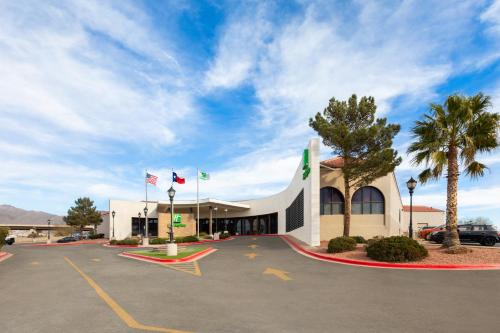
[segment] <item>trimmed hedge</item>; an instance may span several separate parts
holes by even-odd
[[[351,238],[358,244],[365,244],[367,242],[365,238],[361,236],[352,236],[349,238]]]
[[[367,256],[373,259],[386,262],[407,262],[420,260],[428,256],[428,252],[426,248],[417,242],[417,241],[404,236],[394,236],[375,240],[370,240],[366,248]]]
[[[112,245],[139,245],[139,240],[137,239],[129,238],[125,238],[127,239],[119,240],[111,240],[110,243]]]
[[[338,237],[330,240],[328,244],[328,247],[327,252],[330,253],[338,253],[342,252],[351,251],[355,249],[356,247],[356,241],[350,237],[346,237],[342,236],[344,237]]]
[[[225,239],[231,237],[230,233],[222,233],[219,235],[219,239]]]
[[[165,244],[167,243],[169,239],[168,238],[164,238],[156,237],[158,238],[153,238],[149,239],[149,244],[154,245]]]
[[[9,228],[5,227],[0,227],[0,249],[2,248],[5,243],[5,238],[8,236],[9,232]]]
[[[192,235],[193,236],[177,237],[175,238],[175,242],[178,243],[198,242],[199,240],[196,236]]]
[[[98,233],[100,234],[91,234],[89,235],[89,239],[100,239],[105,237],[106,236],[102,233]]]

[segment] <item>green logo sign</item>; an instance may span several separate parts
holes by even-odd
[[[187,225],[183,224],[182,223],[182,219],[181,214],[174,214],[174,218],[173,221],[174,227],[184,227]]]
[[[311,170],[309,164],[309,150],[307,149],[305,149],[303,153],[303,180],[307,179]]]

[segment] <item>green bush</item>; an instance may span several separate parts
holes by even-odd
[[[102,233],[96,234],[93,234],[93,233],[89,235],[89,239],[100,239],[105,237],[106,236]]]
[[[206,238],[204,237],[209,236],[208,233],[204,232],[200,232],[199,235],[200,238]]]
[[[376,260],[388,262],[404,262],[420,260],[428,256],[428,252],[426,248],[417,242],[417,241],[404,236],[394,236],[375,240],[370,240],[369,244],[366,247],[367,256]]]
[[[349,237],[336,237],[338,238],[331,239],[328,244],[328,247],[327,252],[330,253],[338,253],[342,252],[351,251],[355,249],[356,247],[356,241],[353,239]]]
[[[110,243],[112,245],[139,245],[139,243],[138,239],[128,238],[121,240],[111,240]]]
[[[367,242],[365,238],[361,236],[352,236],[349,238],[351,238],[358,244],[365,244]]]
[[[5,244],[5,238],[8,236],[9,232],[9,228],[5,227],[0,227],[0,250]]]
[[[219,235],[219,239],[225,239],[230,237],[231,236],[230,233],[222,233]]]
[[[175,242],[178,243],[198,242],[199,240],[196,236],[192,235],[193,236],[177,237],[175,238]]]
[[[168,238],[162,238],[156,237],[158,238],[152,238],[149,240],[149,244],[154,245],[162,244],[166,244],[168,242]]]

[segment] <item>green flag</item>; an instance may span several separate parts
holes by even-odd
[[[209,180],[210,178],[209,174],[205,172],[201,171],[199,173],[199,179],[204,180]]]

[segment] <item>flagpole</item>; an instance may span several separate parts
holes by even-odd
[[[146,196],[145,211],[145,234],[146,232],[145,238],[148,240],[149,236],[148,223],[148,201],[147,190],[147,186],[148,182],[146,181],[147,173],[147,169],[145,169],[145,192]],[[145,242],[148,243],[148,244],[142,244],[145,245],[149,245],[149,240]],[[140,226],[140,222],[139,220],[139,224]]]
[[[197,168],[196,178],[197,180],[197,236],[199,239],[199,168]]]

